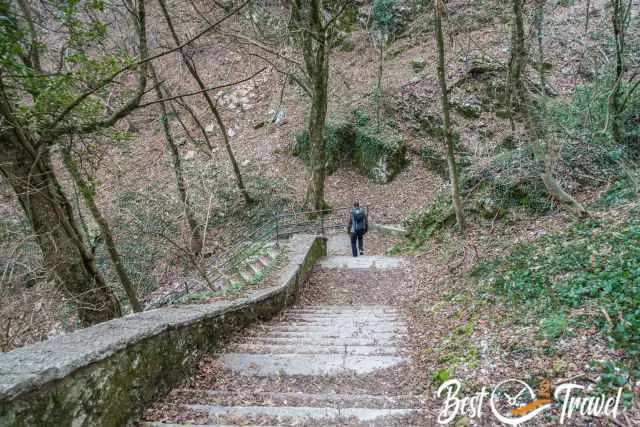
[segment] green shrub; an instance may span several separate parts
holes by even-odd
[[[474,274],[485,282],[491,284],[494,290],[516,305],[540,311],[545,317],[563,310],[587,305],[600,308],[606,314],[597,318],[598,326],[608,335],[613,347],[621,351],[629,361],[640,360],[640,222],[635,211],[627,221],[620,225],[612,226],[592,221],[579,223],[565,232],[543,236],[534,242],[517,246],[510,255],[474,266]],[[563,330],[565,323],[552,315],[542,325],[548,335],[556,336]]]
[[[423,244],[425,240],[432,236],[434,232],[439,230],[446,226],[455,223],[455,214],[452,207],[450,194],[443,192],[439,192],[433,200],[429,202],[420,210],[411,214],[404,223],[410,240],[414,243],[414,246],[419,246]]]
[[[532,213],[542,213],[548,211],[551,207],[551,202],[540,176],[536,171],[531,148],[504,151],[496,155],[488,166],[484,167],[471,165],[471,167],[462,169],[461,174],[462,190],[463,194],[472,195],[475,200],[490,199],[492,204],[501,210],[506,210],[512,207],[523,207]]]

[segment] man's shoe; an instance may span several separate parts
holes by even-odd
[[[360,255],[363,256],[364,255],[364,251],[360,251]]]

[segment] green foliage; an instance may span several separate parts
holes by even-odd
[[[24,58],[30,58],[33,49],[44,57],[49,47],[43,42],[37,42],[31,47],[28,34],[23,30],[29,27],[8,3],[0,4],[0,70],[3,74],[5,94],[14,104],[16,118],[24,128],[44,134],[50,124],[87,88],[97,87],[99,83],[118,70],[132,63],[132,59],[123,49],[106,50],[109,27],[105,19],[104,2],[97,0],[82,2],[81,1],[49,1],[44,13],[55,29],[58,44],[64,47],[64,55],[60,56],[62,63],[59,69],[65,72],[43,74]],[[94,96],[85,98],[61,124],[79,126],[102,118],[107,114],[104,100],[112,96],[113,86],[107,86],[95,92]],[[128,91],[124,89],[115,93],[124,94]],[[36,23],[36,31],[40,31]]]
[[[392,28],[394,21],[394,13],[393,8],[394,0],[374,0],[373,5],[371,12],[371,15],[375,24],[377,27],[390,30]]]
[[[605,206],[610,206],[628,202],[636,198],[637,192],[636,184],[629,178],[622,178],[614,183],[600,198],[600,203]]]
[[[634,212],[626,222],[613,226],[593,221],[579,223],[562,233],[543,236],[534,242],[517,246],[511,254],[474,266],[474,274],[493,286],[494,290],[515,304],[537,310],[544,307],[546,319],[541,324],[543,333],[552,338],[559,336],[566,327],[566,319],[557,314],[560,310],[588,305],[600,308],[606,315],[597,320],[599,327],[606,332],[614,348],[621,350],[628,360],[638,360],[640,352],[640,221],[637,217],[638,212]]]
[[[492,204],[501,210],[506,210],[512,207],[522,207],[532,213],[542,213],[548,211],[551,207],[550,199],[539,175],[536,171],[531,148],[518,149],[501,152],[494,157],[488,167],[472,167],[461,170],[463,194],[473,191],[475,200],[489,198]]]
[[[443,368],[435,372],[432,376],[432,381],[435,386],[439,386],[440,385],[446,381],[451,377],[451,373],[449,369],[447,368]]]
[[[414,248],[420,247],[424,242],[436,232],[446,226],[455,222],[455,216],[451,202],[451,196],[447,193],[443,192],[439,192],[433,200],[428,203],[420,210],[411,214],[404,224]]]
[[[542,336],[546,339],[550,340],[554,340],[562,336],[566,331],[568,327],[568,321],[566,315],[563,313],[555,313],[544,319],[540,320],[540,332]]]

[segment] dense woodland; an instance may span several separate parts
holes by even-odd
[[[280,213],[314,211],[311,217],[361,201],[375,223],[404,226],[409,234],[382,249],[439,264],[437,277],[424,278],[423,288],[443,285],[465,315],[499,306],[533,329],[544,355],[571,354],[571,338],[592,330],[605,342],[605,359],[581,352],[578,363],[596,365],[600,387],[624,386],[628,406],[638,394],[640,377],[640,166],[640,3],[636,0],[380,0],[364,1],[106,0],[74,1],[0,0],[0,350],[4,351],[161,304],[233,298],[244,289],[211,280],[212,268],[233,255],[233,248]],[[433,382],[443,381],[456,366],[474,357],[466,346],[461,357],[441,357]],[[422,299],[417,306],[436,303]]]

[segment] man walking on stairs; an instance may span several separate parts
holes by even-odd
[[[352,253],[353,257],[358,257],[358,248],[360,255],[364,255],[363,244],[363,236],[368,232],[368,220],[364,209],[360,207],[358,202],[354,202],[354,206],[351,210],[348,228],[351,238]]]

